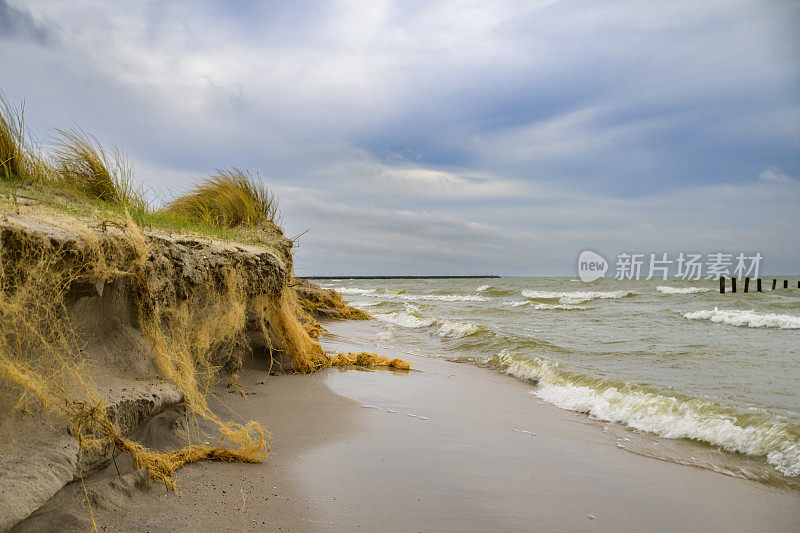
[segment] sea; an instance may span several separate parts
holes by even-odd
[[[562,409],[579,412],[604,423],[605,431],[612,433],[618,446],[632,452],[743,477],[800,488],[800,292],[797,277],[787,277],[790,289],[771,290],[771,279],[766,279],[763,293],[733,293],[719,294],[717,281],[653,280],[625,281],[604,278],[588,283],[569,278],[534,278],[508,277],[492,279],[344,279],[320,281],[321,286],[338,290],[348,304],[368,312],[380,325],[369,340],[378,350],[385,349],[481,366],[490,371],[507,373],[530,384],[530,395]]]

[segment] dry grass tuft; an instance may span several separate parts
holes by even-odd
[[[230,228],[245,227],[250,228],[266,225],[275,225],[278,217],[278,206],[276,198],[266,187],[249,173],[236,168],[220,170],[186,194],[177,198],[167,205],[164,211],[211,225]]]
[[[4,95],[0,94],[0,179],[7,180],[16,179],[26,173],[25,148],[25,137],[23,113],[8,102]]]
[[[142,188],[135,184],[132,165],[118,148],[114,148],[109,154],[95,137],[79,129],[57,130],[55,156],[57,173],[62,184],[78,190],[91,197],[104,201],[144,210],[147,205]]]
[[[51,180],[53,176],[52,170],[39,153],[39,149],[26,131],[23,106],[17,107],[10,103],[0,90],[0,180],[9,181],[19,181],[25,183],[42,183]]]

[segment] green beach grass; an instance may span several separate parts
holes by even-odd
[[[163,207],[154,207],[148,200],[145,188],[136,181],[133,166],[118,146],[108,150],[92,135],[76,127],[57,131],[51,140],[53,148],[49,153],[29,132],[25,123],[23,106],[15,106],[0,92],[0,204],[9,209],[21,204],[40,206],[84,219],[109,220],[129,217],[140,227],[273,248],[270,244],[285,238],[281,229],[277,198],[259,179],[250,172],[233,167],[215,171],[212,175],[171,200]]]

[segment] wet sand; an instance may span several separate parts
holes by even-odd
[[[403,354],[390,354],[410,359],[418,371],[329,369],[311,376],[284,375],[266,377],[262,368],[245,368],[240,381],[248,393],[247,399],[225,388],[217,389],[216,409],[224,417],[231,417],[230,408],[246,419],[259,420],[272,434],[272,454],[263,465],[199,463],[187,466],[176,475],[180,493],[172,493],[155,484],[130,487],[117,481],[114,466],[86,482],[100,531],[622,531],[796,531],[800,529],[800,494],[788,489],[730,477],[707,470],[648,458],[619,449],[602,423],[550,406],[530,395],[530,385],[488,369]],[[81,528],[86,526],[78,483],[25,525],[29,530]],[[326,325],[334,334],[322,339],[326,348],[353,351],[371,348],[348,340],[355,331],[363,339],[377,326],[369,322],[341,322]],[[151,429],[157,445],[170,447],[165,430]],[[131,466],[118,462],[124,476]]]

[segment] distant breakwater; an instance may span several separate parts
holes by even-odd
[[[342,275],[340,276],[295,276],[299,279],[335,280],[344,279],[394,279],[494,279],[502,277],[498,275],[405,275],[387,276],[383,275],[361,276]]]

